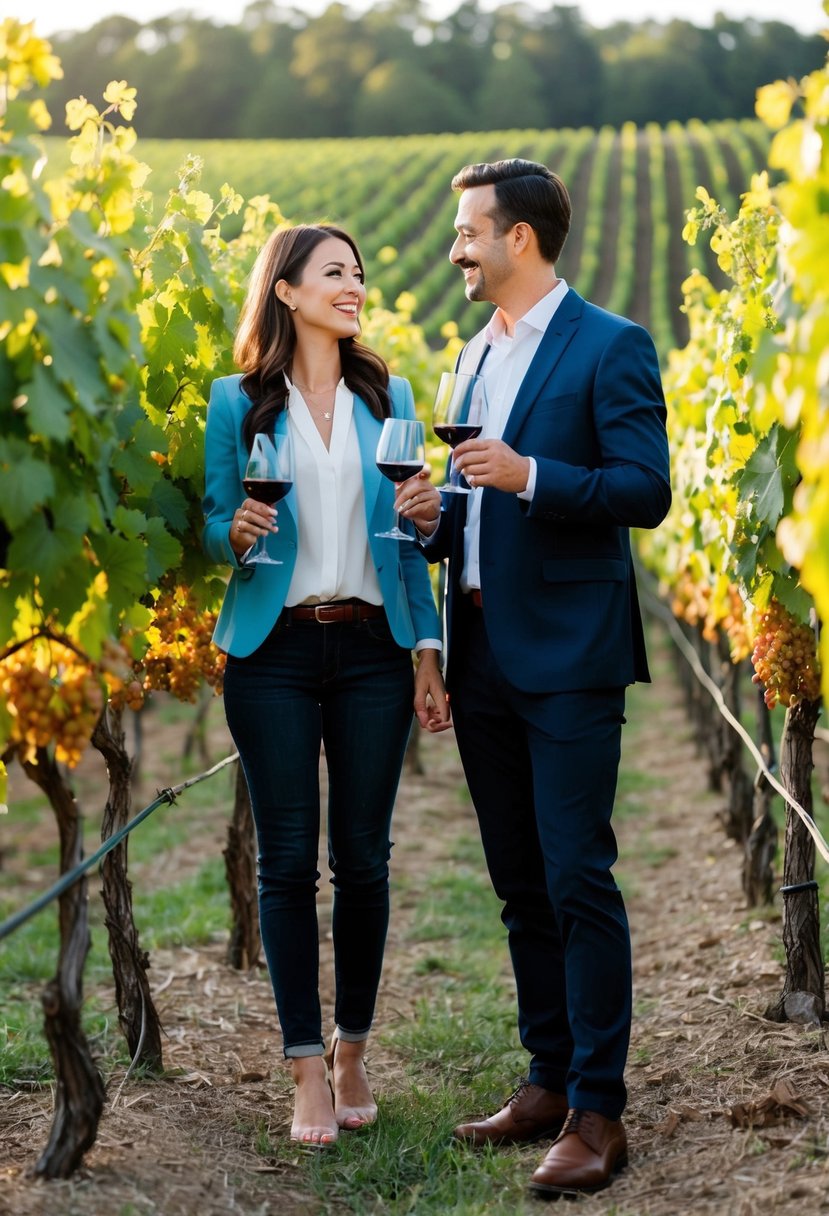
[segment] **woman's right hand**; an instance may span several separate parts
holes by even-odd
[[[258,537],[277,532],[278,528],[276,524],[277,512],[276,508],[247,497],[234,514],[229,531],[230,546],[237,557],[242,557],[254,543]]]
[[[420,533],[425,536],[431,536],[437,528],[441,510],[441,502],[440,493],[430,480],[430,470],[426,466],[421,472],[398,485],[394,507],[401,515],[412,521]]]

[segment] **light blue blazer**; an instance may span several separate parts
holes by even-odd
[[[214,635],[216,646],[237,657],[246,657],[256,650],[269,634],[284,606],[297,557],[298,533],[296,493],[293,489],[278,505],[278,532],[268,537],[269,552],[284,563],[280,566],[243,566],[229,543],[229,531],[234,513],[246,496],[242,483],[248,455],[242,436],[242,422],[252,402],[240,389],[240,374],[217,378],[212,384],[207,417],[205,441],[206,484],[205,489],[203,546],[210,560],[233,568]],[[374,532],[387,530],[393,521],[394,484],[377,470],[375,455],[382,424],[356,394],[353,412],[362,459],[368,540],[392,634],[399,645],[411,649],[417,641],[441,637],[441,628],[426,566],[416,545],[375,537]],[[412,386],[403,378],[392,376],[389,384],[393,416],[415,418]],[[275,433],[286,431],[287,414],[283,410],[275,421]]]

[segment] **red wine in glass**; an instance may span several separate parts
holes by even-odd
[[[404,461],[400,462],[378,462],[377,467],[384,476],[396,483],[400,483],[415,475],[420,472],[423,466],[422,462],[413,461],[409,462]]]
[[[384,476],[397,484],[419,473],[425,465],[425,426],[420,420],[385,418],[376,453],[377,467]],[[414,543],[415,537],[405,533],[399,526],[401,521],[398,514],[395,526],[387,532],[376,532],[374,536]]]
[[[255,434],[242,484],[247,494],[256,501],[271,505],[285,497],[292,487],[294,478],[294,458],[290,432],[271,435],[264,433]],[[245,558],[245,564],[279,565],[281,561],[270,556],[267,549],[268,536],[259,536]]]
[[[450,424],[444,425],[438,424],[433,427],[436,436],[453,449],[465,440],[477,438],[482,432],[482,425],[470,424]]]
[[[486,411],[486,396],[483,378],[476,374],[445,372],[441,376],[433,407],[433,428],[435,435],[453,449],[465,440],[474,439],[482,433]],[[469,486],[451,464],[449,483],[439,488],[442,492],[469,493]]]
[[[286,496],[292,487],[293,481],[264,478],[246,478],[243,482],[243,486],[248,496],[259,502],[269,505],[273,505]]]

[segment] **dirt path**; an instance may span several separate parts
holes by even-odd
[[[707,791],[676,686],[662,665],[653,689],[636,693],[623,768],[629,775],[625,806],[618,823],[621,852],[619,872],[630,910],[635,955],[635,1020],[628,1075],[630,1099],[626,1120],[632,1145],[631,1166],[606,1194],[580,1203],[582,1216],[730,1216],[829,1213],[827,1150],[829,1131],[829,1059],[821,1035],[802,1027],[773,1025],[759,1015],[783,983],[776,952],[780,929],[776,913],[747,912],[741,902],[738,855],[716,822],[718,798]],[[0,1092],[0,1212],[24,1216],[230,1216],[318,1216],[319,1210],[303,1191],[301,1168],[293,1161],[266,1167],[255,1143],[263,1131],[278,1138],[291,1112],[286,1075],[278,1065],[270,985],[261,971],[239,976],[223,967],[223,942],[205,949],[157,952],[152,959],[155,990],[167,1034],[166,1064],[181,1070],[175,1079],[149,1083],[132,1079],[106,1113],[82,1174],[70,1182],[42,1185],[23,1177],[49,1133],[50,1095]],[[449,853],[446,825],[457,835],[476,832],[471,807],[459,798],[461,778],[452,735],[423,740],[428,777],[406,777],[396,812],[394,870],[407,878],[395,905],[379,1019],[385,1026],[407,1016],[421,994],[414,979],[417,947],[408,936],[420,881]],[[371,1059],[385,1094],[410,1084],[399,1060],[379,1047]],[[540,1151],[523,1149],[529,1175]],[[323,945],[323,974],[330,974],[330,945]]]

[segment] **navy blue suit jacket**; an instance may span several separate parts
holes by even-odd
[[[482,490],[480,533],[480,571],[485,625],[493,654],[507,680],[525,692],[550,692],[624,685],[649,678],[629,541],[630,527],[653,528],[665,517],[671,500],[665,405],[656,352],[649,334],[638,325],[593,306],[570,289],[554,315],[515,398],[502,439],[517,452],[537,460],[537,481],[532,503],[488,486]],[[431,562],[449,556],[447,588],[448,680],[451,686],[452,648],[471,608],[459,585],[463,560],[463,532],[469,495],[444,495],[445,508],[438,530],[423,549]],[[486,345],[481,333],[462,352],[460,370],[475,371]]]

